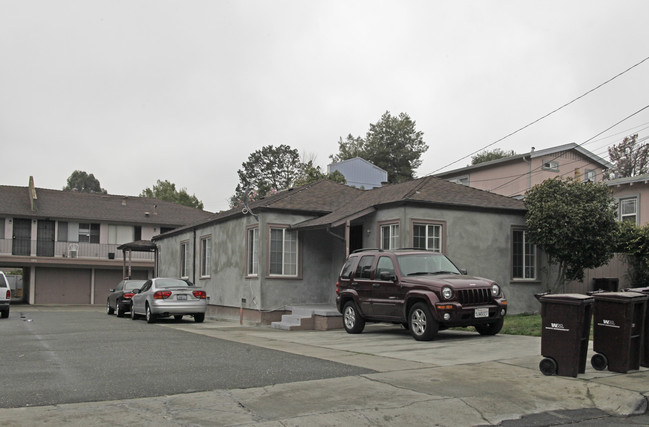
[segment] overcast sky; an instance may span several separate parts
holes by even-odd
[[[250,154],[266,145],[288,144],[326,170],[330,155],[338,152],[339,137],[363,136],[385,111],[409,114],[429,146],[416,176],[467,166],[470,155],[588,91],[649,56],[649,1],[520,1],[411,1],[340,1],[270,0],[256,1],[128,0],[122,1],[0,0],[0,184],[26,186],[31,174],[37,187],[61,189],[74,169],[92,173],[110,194],[135,195],[164,178],[198,197],[209,211],[225,210],[238,182],[237,171]],[[582,143],[649,104],[649,60],[582,99],[512,137],[490,147],[524,153],[572,142]],[[608,160],[607,147],[634,133],[649,135],[649,108],[583,146]]]

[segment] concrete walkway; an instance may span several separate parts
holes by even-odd
[[[222,390],[151,398],[28,408],[0,409],[0,425],[84,425],[228,426],[243,425],[282,426],[364,426],[417,425],[460,426],[491,425],[528,415],[551,411],[593,409],[614,415],[643,414],[646,410],[649,391],[649,370],[644,368],[624,374],[595,370],[588,364],[585,373],[576,378],[543,375],[539,370],[540,355],[540,338],[506,335],[484,337],[472,332],[443,331],[434,342],[416,342],[405,330],[393,325],[368,325],[362,335],[350,335],[342,330],[324,331],[283,331],[266,327],[242,327],[235,323],[207,321],[202,324],[161,324],[157,325],[213,337],[373,369],[375,373],[358,376],[281,384],[261,388]]]

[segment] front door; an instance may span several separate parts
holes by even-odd
[[[13,234],[12,255],[24,255],[28,256],[31,255],[31,219],[19,219],[13,218]]]
[[[38,220],[37,233],[37,256],[50,257],[54,257],[55,233],[55,222],[47,220]]]

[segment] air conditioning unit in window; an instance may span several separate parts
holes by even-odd
[[[71,258],[77,258],[78,256],[78,245],[76,244],[70,244],[68,247],[68,257]]]

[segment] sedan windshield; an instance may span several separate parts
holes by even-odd
[[[398,263],[402,274],[406,276],[441,274],[461,274],[455,265],[447,258],[443,254],[425,253],[420,254],[406,254],[397,256]]]

